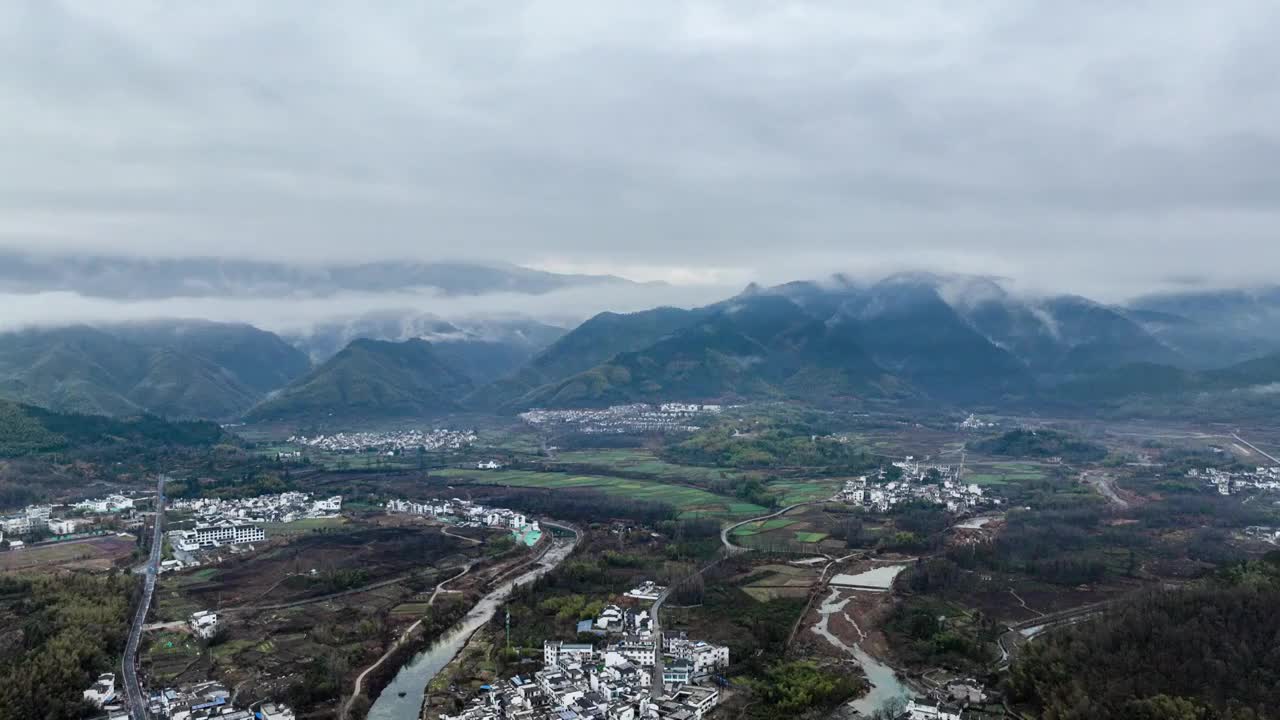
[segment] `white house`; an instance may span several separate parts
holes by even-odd
[[[961,713],[957,710],[948,709],[940,706],[934,706],[918,704],[913,701],[908,701],[905,717],[909,720],[961,720]]]
[[[210,638],[217,632],[218,622],[218,617],[216,613],[212,611],[199,611],[192,614],[189,621],[192,631],[199,637],[206,639]]]
[[[116,694],[115,687],[115,677],[113,673],[105,673],[100,675],[93,685],[87,690],[83,692],[83,700],[92,704],[96,707],[100,708],[113,700]]]

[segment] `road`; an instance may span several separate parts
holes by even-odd
[[[1092,474],[1087,471],[1081,473],[1082,479],[1093,486],[1107,499],[1121,509],[1128,509],[1130,505],[1129,502],[1120,497],[1115,488],[1111,476],[1104,474]]]
[[[735,545],[729,539],[731,533],[739,527],[751,523],[771,519],[785,514],[797,508],[810,505],[827,503],[826,499],[793,504],[770,514],[748,519],[723,528],[721,532],[722,543],[728,553],[732,555],[750,551],[751,548]]]
[[[1279,465],[1280,465],[1280,461],[1271,455],[1263,451],[1259,448],[1243,438],[1237,433],[1233,433],[1232,437],[1237,441],[1266,458]]]
[[[165,505],[164,486],[168,478],[162,475],[157,479],[156,511],[149,559],[144,567],[145,578],[143,594],[136,611],[122,660],[121,669],[126,706],[131,720],[146,720],[146,698],[137,675],[137,655],[140,641],[156,584],[163,545],[163,524]]]

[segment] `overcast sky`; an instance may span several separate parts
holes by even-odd
[[[0,4],[0,245],[27,249],[320,260],[410,257],[498,259],[546,268],[611,272],[631,277],[732,285],[852,271],[916,268],[988,273],[1109,298],[1176,283],[1272,282],[1280,265],[1280,45],[1280,4],[1273,2],[963,2],[605,1],[545,2],[169,2],[10,0]]]

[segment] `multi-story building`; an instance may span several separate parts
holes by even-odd
[[[261,526],[246,523],[225,522],[214,525],[197,525],[193,530],[176,530],[171,532],[170,536],[175,548],[188,552],[196,549],[261,542],[265,541],[265,532]]]

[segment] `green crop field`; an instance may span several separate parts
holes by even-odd
[[[301,534],[321,529],[339,527],[348,523],[347,519],[343,517],[336,517],[332,518],[308,518],[286,523],[267,523],[262,526],[268,538],[279,536],[289,536]]]
[[[599,475],[575,475],[564,473],[525,471],[519,470],[490,471],[459,469],[450,469],[434,472],[433,476],[446,478],[456,483],[486,484],[555,489],[570,488],[589,489],[629,499],[665,503],[673,506],[684,516],[730,517],[765,513],[765,509],[757,505],[739,502],[697,488],[665,484],[657,481],[628,479]]]
[[[828,533],[818,532],[796,532],[794,535],[796,541],[803,543],[818,543],[830,536]]]
[[[568,465],[590,465],[648,474],[661,477],[682,478],[702,483],[716,480],[731,479],[739,475],[735,471],[719,468],[675,464],[664,461],[648,451],[631,449],[603,449],[599,450],[572,451],[560,453],[552,463]]]
[[[798,522],[794,519],[780,518],[774,518],[766,521],[759,521],[740,526],[733,531],[733,536],[749,536],[785,528]]]
[[[824,479],[820,480],[800,481],[785,480],[769,483],[767,487],[768,491],[777,497],[779,504],[786,506],[800,503],[826,499],[834,495],[844,484],[844,479]]]

